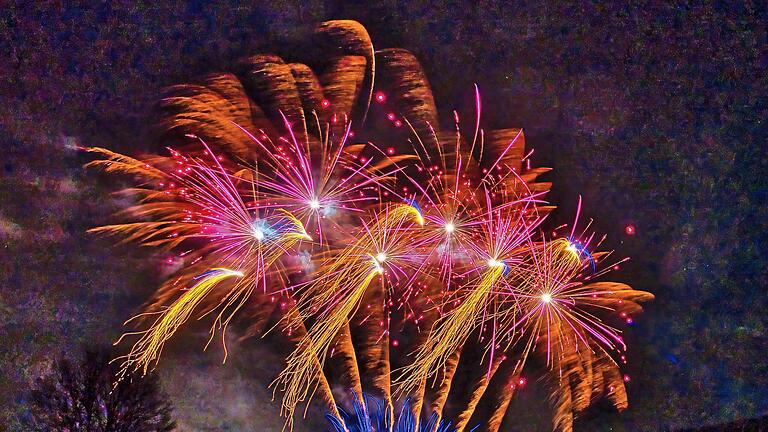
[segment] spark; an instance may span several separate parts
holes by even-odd
[[[315,324],[301,341],[298,348],[288,356],[286,367],[273,383],[284,390],[283,407],[287,416],[291,417],[297,405],[306,399],[315,373],[313,359],[319,360],[320,366],[324,364],[333,341],[357,310],[370,284],[387,269],[396,275],[406,275],[403,266],[409,266],[409,262],[417,259],[409,246],[409,227],[422,221],[420,213],[413,205],[396,204],[373,216],[371,225],[363,221],[364,234],[322,265],[320,272],[308,286],[299,305],[302,314],[298,319],[303,320],[314,316]]]
[[[269,283],[269,271],[276,262],[301,240],[311,241],[301,221],[288,211],[280,208],[252,209],[247,203],[252,197],[242,187],[243,179],[232,174],[203,141],[205,157],[189,156],[172,150],[170,158],[154,160],[149,172],[154,178],[163,179],[159,186],[173,188],[167,193],[158,193],[148,188],[133,188],[130,192],[143,198],[126,212],[140,221],[96,228],[90,232],[125,235],[127,239],[172,250],[183,245],[197,245],[177,256],[181,267],[174,280],[166,283],[163,288],[175,293],[185,283],[194,284],[169,307],[150,311],[133,317],[144,319],[158,314],[147,330],[124,334],[141,336],[123,362],[123,374],[135,369],[146,373],[151,362],[156,362],[164,344],[196,310],[205,315],[218,310],[211,327],[209,345],[217,329],[222,329],[222,344],[227,326],[257,288],[267,291]],[[151,164],[141,161],[115,156],[126,162],[121,171],[139,173]],[[236,276],[239,281],[229,289],[220,291],[214,289],[225,279]],[[173,200],[166,198],[173,191]]]
[[[157,363],[165,344],[178,329],[182,325],[189,319],[194,311],[208,294],[227,278],[242,278],[245,274],[239,271],[223,268],[213,268],[194,278],[200,280],[182,295],[157,318],[147,331],[128,333],[115,342],[116,345],[127,335],[137,334],[142,336],[133,346],[129,354],[117,359],[122,361],[121,377],[125,375],[128,370],[141,370],[143,374],[147,373],[151,365]]]

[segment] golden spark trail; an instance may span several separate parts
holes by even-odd
[[[227,278],[245,276],[241,272],[224,268],[215,268],[198,277],[202,279],[187,291],[170,306],[155,320],[150,329],[140,333],[142,337],[134,344],[129,354],[125,356],[122,365],[122,375],[130,369],[137,370],[141,369],[143,374],[147,373],[151,364],[158,361],[165,343],[170,339],[180,326],[186,322],[194,311],[207,295],[220,283]],[[127,335],[139,333],[128,333],[115,342],[116,345]]]
[[[308,288],[307,300],[299,303],[304,312],[300,319],[316,316],[315,323],[295,350],[288,356],[285,368],[274,382],[284,393],[281,414],[286,416],[286,428],[292,430],[294,413],[297,405],[305,400],[314,387],[311,383],[316,373],[315,358],[323,366],[331,345],[341,329],[357,311],[368,287],[375,277],[384,274],[385,266],[398,259],[407,243],[408,221],[423,224],[423,217],[415,205],[401,204],[386,210],[381,218],[367,230],[362,237],[322,267],[322,272]]]
[[[378,267],[368,271],[363,279],[344,301],[333,311],[333,315],[325,318],[320,318],[310,330],[306,337],[302,339],[295,351],[288,356],[286,368],[280,375],[276,381],[282,384],[281,389],[285,392],[280,414],[286,416],[286,428],[292,431],[293,423],[293,414],[298,404],[306,399],[309,394],[317,386],[310,383],[317,375],[318,360],[321,369],[333,340],[350,317],[355,313],[366,290],[373,278],[382,272]]]
[[[402,369],[399,380],[401,384],[399,392],[403,394],[408,394],[425,380],[433,376],[442,369],[449,357],[464,344],[474,329],[492,293],[494,286],[503,275],[505,271],[505,264],[495,260],[489,260],[489,268],[485,270],[478,283],[462,301],[460,305],[438,321],[426,341],[416,353],[416,358],[412,364]]]

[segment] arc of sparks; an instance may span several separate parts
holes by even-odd
[[[124,334],[115,344],[119,344],[124,337],[134,334],[141,334],[141,338],[134,344],[128,355],[117,358],[122,360],[122,375],[129,370],[140,370],[143,374],[147,373],[152,364],[157,363],[165,344],[181,326],[185,323],[207,295],[222,282],[229,278],[241,278],[245,275],[240,271],[224,268],[214,268],[201,274],[195,278],[199,281],[188,290],[164,311],[160,315],[154,322],[148,330]]]
[[[286,417],[288,429],[292,427],[296,406],[307,398],[313,388],[311,381],[316,373],[313,359],[318,359],[321,367],[324,363],[333,340],[356,312],[368,287],[375,277],[383,275],[386,267],[394,268],[393,258],[397,256],[393,249],[403,248],[407,227],[403,225],[409,222],[421,225],[424,219],[416,206],[408,204],[400,204],[387,209],[356,243],[346,248],[323,267],[322,272],[309,287],[308,300],[300,303],[305,312],[302,319],[314,315],[318,318],[299,345],[287,358],[287,366],[272,384],[284,391],[281,413]]]

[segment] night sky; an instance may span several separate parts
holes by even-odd
[[[612,277],[657,295],[628,331],[630,409],[620,415],[597,405],[577,424],[576,430],[620,431],[670,430],[768,414],[768,295],[768,142],[768,47],[766,6],[748,2],[612,5],[607,2],[495,2],[486,1],[278,2],[193,2],[188,5],[159,6],[125,1],[86,6],[86,2],[18,2],[0,10],[0,391],[0,429],[20,430],[26,389],[58,353],[76,354],[82,345],[112,342],[165,274],[161,256],[84,234],[86,229],[108,222],[121,203],[109,195],[121,183],[80,168],[87,159],[75,146],[105,146],[132,154],[153,148],[153,107],[163,86],[189,81],[207,72],[228,71],[241,56],[271,50],[290,60],[316,24],[326,19],[356,19],[366,26],[376,48],[405,47],[419,57],[431,82],[442,117],[450,119],[450,110],[471,108],[475,82],[482,91],[485,127],[523,127],[536,165],[554,167],[552,201],[560,206],[551,223],[570,221],[580,194],[586,215],[595,218],[596,230],[608,234],[607,246],[633,259]],[[202,352],[206,334],[202,328],[174,341],[160,368],[183,430],[278,430],[282,423],[265,385],[279,370],[279,356],[264,343],[231,344],[229,363],[222,367],[219,347]],[[542,396],[533,382],[513,403],[511,431],[547,430],[548,420],[534,414]],[[637,228],[635,236],[624,233],[628,223]]]

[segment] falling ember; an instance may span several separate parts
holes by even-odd
[[[164,345],[177,330],[183,324],[189,319],[192,312],[214,288],[226,279],[232,277],[241,278],[245,275],[239,271],[222,268],[214,268],[196,277],[199,281],[187,291],[157,318],[150,329],[142,333],[142,337],[134,344],[129,354],[119,359],[123,362],[121,376],[132,370],[141,370],[145,375],[152,364],[158,361]]]

